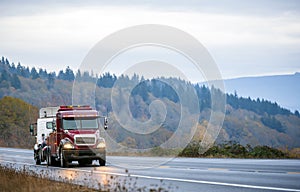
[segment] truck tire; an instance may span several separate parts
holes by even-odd
[[[53,166],[54,162],[52,161],[55,160],[51,157],[51,153],[48,152],[47,155],[46,159],[48,167],[49,166]]]
[[[85,159],[81,160],[78,160],[79,165],[81,166],[89,164],[92,164],[92,160],[90,159]]]
[[[61,148],[60,153],[60,163],[61,167],[66,168],[69,166],[68,160],[67,162],[63,155],[63,151]]]
[[[101,166],[105,166],[106,164],[106,160],[100,159],[99,160],[99,165]]]
[[[40,157],[38,156],[37,155],[35,159],[36,165],[40,165],[41,163]]]
[[[35,162],[36,160],[36,165],[41,165],[41,150],[38,150],[37,152]]]

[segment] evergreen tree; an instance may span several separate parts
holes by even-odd
[[[147,86],[146,81],[144,81],[140,83],[132,90],[132,95],[140,95],[142,97],[143,101],[148,101],[149,95]]]
[[[82,75],[82,80],[85,82],[89,82],[90,80],[90,76],[88,71],[84,71]]]
[[[298,110],[296,110],[295,113],[296,116],[299,117],[300,117],[300,114]]]
[[[66,69],[65,74],[65,80],[72,81],[74,81],[75,77],[74,73],[72,69],[70,69],[69,65]]]
[[[16,89],[20,89],[21,87],[21,82],[18,76],[16,75],[18,74],[13,74],[12,78],[11,79],[11,86],[12,86]]]
[[[29,67],[26,68],[26,70],[23,66],[21,73],[21,76],[27,78],[29,78],[31,74],[30,73]]]
[[[64,70],[60,70],[58,75],[57,78],[61,80],[65,80],[65,75],[63,71]]]
[[[4,64],[8,66],[10,66],[10,64],[7,58],[6,57]]]
[[[76,78],[75,77],[73,70],[68,66],[65,71],[65,72],[62,70],[60,70],[58,75],[58,79],[70,81],[72,81]]]
[[[79,80],[80,82],[81,78],[81,73],[79,69],[78,70],[76,74],[76,80]]]
[[[49,90],[53,88],[55,83],[55,73],[49,73],[47,79],[47,84],[46,82],[47,86],[48,91]]]
[[[1,62],[4,66],[5,62],[5,59],[2,55]]]
[[[9,88],[10,74],[4,69],[1,74],[0,79],[0,87],[3,88]]]
[[[25,68],[21,66],[20,62],[18,62],[17,69],[17,74],[21,76],[22,74],[22,70]]]
[[[277,120],[274,116],[266,115],[262,117],[261,120],[261,121],[264,125],[276,130],[279,132],[285,132],[285,128],[282,126],[281,122]]]
[[[108,72],[106,73],[98,79],[97,84],[100,87],[109,88],[113,87],[114,84],[117,79],[117,77],[115,75],[113,76]]]
[[[39,77],[43,79],[47,79],[48,78],[48,74],[47,71],[40,68],[39,71]]]
[[[34,66],[31,70],[31,71],[30,75],[32,79],[35,79],[40,78],[40,77],[35,68]]]
[[[196,86],[197,97],[198,95],[199,103],[200,111],[202,111],[207,108],[211,108],[211,94],[209,88],[205,87],[207,86],[202,85],[200,88],[198,85],[198,89]]]
[[[10,79],[10,74],[5,70],[4,70],[1,75],[1,81],[7,81],[7,83]]]
[[[10,72],[13,73],[17,73],[16,68],[14,63],[13,61],[10,67]]]

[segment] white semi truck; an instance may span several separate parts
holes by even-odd
[[[37,145],[42,145],[45,140],[53,130],[54,126],[53,128],[56,118],[56,113],[59,108],[60,107],[47,107],[45,108],[41,108],[39,112],[39,117],[37,121],[37,128],[36,135]]]

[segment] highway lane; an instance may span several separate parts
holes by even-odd
[[[153,164],[162,160],[161,158],[153,157],[107,157],[108,165],[104,167],[94,166],[78,167],[75,162],[67,169],[63,169],[56,167],[51,167],[47,168],[46,165],[36,166],[34,164],[32,150],[0,148],[0,164],[14,164],[13,166],[18,167],[27,166],[31,170],[47,172],[47,175],[53,179],[65,178],[69,178],[75,183],[95,186],[100,183],[104,189],[116,187],[117,183],[120,183],[129,189],[135,189],[144,187],[148,189],[162,187],[170,191],[300,191],[300,160],[266,160],[244,159],[220,159],[188,158],[176,158],[160,166],[152,167]],[[129,166],[135,165],[135,169],[125,169]],[[163,159],[167,162],[168,158]]]

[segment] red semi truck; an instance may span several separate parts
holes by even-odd
[[[41,164],[41,162],[47,162],[47,165],[59,165],[62,167],[68,167],[72,161],[78,161],[79,165],[91,164],[93,160],[98,160],[101,167],[106,165],[106,144],[104,139],[101,135],[100,119],[104,119],[103,128],[107,130],[107,117],[99,116],[98,112],[89,106],[59,106],[55,116],[52,116],[52,131],[50,133],[46,134],[38,130],[48,130],[37,125],[37,131],[38,135],[34,134],[35,131],[33,123],[30,127],[31,134],[37,136],[37,142],[34,146],[34,158],[37,165]],[[45,118],[49,119],[51,117],[47,116],[47,108],[42,108],[45,109],[44,116],[39,118],[38,122]],[[40,114],[44,114],[40,110]],[[42,125],[47,125],[47,122]]]

